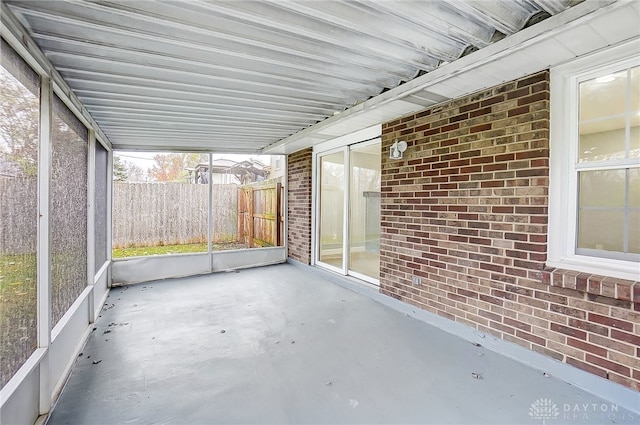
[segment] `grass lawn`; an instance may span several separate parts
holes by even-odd
[[[3,386],[33,351],[37,342],[36,319],[37,309],[36,288],[37,266],[35,253],[22,255],[0,256],[0,384]]]
[[[193,253],[207,253],[207,243],[200,243],[198,244],[168,245],[160,246],[121,248],[113,248],[113,258],[122,258],[140,256],[165,255],[170,254]],[[223,243],[216,243],[212,244],[212,250],[216,251],[238,249],[242,249],[246,248],[246,245],[236,242],[227,242]]]

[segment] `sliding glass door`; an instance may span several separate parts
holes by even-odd
[[[379,276],[380,228],[380,183],[381,149],[380,140],[350,146],[318,156],[318,167],[319,171],[317,237],[317,264],[343,274],[347,274],[374,283],[378,283]]]

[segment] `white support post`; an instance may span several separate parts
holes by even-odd
[[[283,236],[282,245],[285,249],[285,260],[288,256],[288,155],[283,155],[284,169],[285,171],[283,181],[282,208],[283,223],[282,226],[282,234]],[[313,225],[311,225],[311,234],[313,231]],[[313,251],[313,245],[309,248]],[[310,253],[310,261],[311,259],[311,251]]]
[[[96,176],[95,169],[96,164],[95,155],[96,141],[94,129],[89,129],[88,138],[88,160],[87,183],[87,276],[87,286],[93,288],[95,280],[95,190]],[[89,323],[94,323],[96,318],[95,309],[95,295],[93,289],[88,299],[89,316]]]
[[[50,188],[52,159],[51,154],[52,88],[50,77],[41,77],[39,135],[39,162],[40,166],[38,177],[38,215],[37,280],[37,318],[38,348],[49,348],[51,341],[51,290],[50,257]],[[39,413],[44,414],[48,413],[51,407],[51,386],[49,380],[49,354],[47,350],[40,363],[40,372]]]
[[[310,265],[315,266],[319,258],[319,243],[317,242],[319,239],[319,223],[318,219],[319,213],[318,209],[319,201],[320,179],[320,169],[319,171],[320,159],[318,153],[314,151],[312,154],[312,170],[311,177],[312,175],[311,188],[311,217],[310,260]],[[287,165],[288,163],[288,154],[287,156]],[[289,202],[287,198],[287,207]]]
[[[351,224],[350,219],[350,186],[351,180],[350,171],[350,149],[348,146],[344,148],[343,155],[344,179],[343,186],[344,184],[343,217],[343,257],[342,272],[344,275],[348,275],[348,271],[350,267],[350,237],[349,233]]]
[[[109,267],[107,279],[107,285],[110,289],[112,285],[111,272],[113,244],[112,237],[113,237],[112,220],[113,196],[113,157],[114,153],[113,150],[109,149],[107,159],[107,180],[108,184],[107,195],[107,217],[106,221],[107,227],[106,231],[107,237],[107,259],[110,265]]]
[[[213,273],[213,262],[212,243],[213,221],[212,217],[213,211],[213,194],[212,171],[212,153],[208,153],[208,200],[207,223],[208,234],[207,239],[208,247],[209,267],[209,271]]]

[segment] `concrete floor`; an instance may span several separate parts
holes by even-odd
[[[431,424],[543,424],[542,420],[529,417],[531,405],[542,398],[555,402],[560,414],[547,424],[637,423],[638,418],[620,408],[612,421],[599,412],[567,416],[562,406],[585,404],[611,405],[603,400],[521,364],[442,331],[298,267],[284,264],[227,273],[146,283],[113,289],[106,305],[49,420],[48,424],[213,424],[226,423],[299,424],[313,423],[334,424],[416,423]]]

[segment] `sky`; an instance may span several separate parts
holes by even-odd
[[[115,151],[115,154],[125,161],[136,165],[146,172],[148,170],[152,167],[154,163],[153,156],[159,153],[172,153],[170,152],[143,152],[135,151],[131,152],[127,151]],[[256,159],[267,165],[270,163],[269,155],[254,155],[232,154],[213,154],[213,160],[220,159],[230,159],[238,162],[243,160]]]

